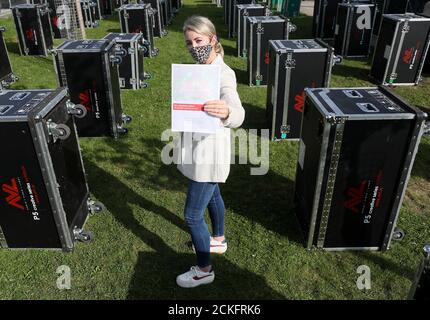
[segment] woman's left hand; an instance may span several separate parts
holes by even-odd
[[[222,119],[223,120],[227,119],[229,115],[230,111],[228,106],[224,100],[214,100],[210,101],[207,101],[204,106],[204,111],[211,115]]]

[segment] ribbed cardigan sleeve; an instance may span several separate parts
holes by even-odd
[[[245,111],[243,107],[239,96],[237,91],[237,87],[236,76],[233,70],[226,65],[223,65],[224,69],[222,71],[221,82],[220,95],[220,99],[226,102],[230,110],[230,114],[228,118],[222,122],[224,126],[230,128],[237,128],[241,126],[244,120],[245,116]]]

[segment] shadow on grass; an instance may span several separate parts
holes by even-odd
[[[260,107],[245,103],[243,103],[243,106],[245,110],[246,116],[244,122],[241,127],[244,129],[269,129],[269,127],[266,118],[266,109]]]
[[[369,76],[369,71],[367,68],[357,67],[347,65],[343,64],[338,64],[333,67],[332,72],[333,75],[339,76],[347,78],[353,78],[362,80],[367,81],[371,81],[371,79]]]
[[[20,55],[20,51],[18,42],[6,42],[6,46],[8,51],[16,54]]]
[[[237,82],[241,84],[247,85],[249,84],[248,79],[248,72],[245,70],[243,70],[232,67],[232,69],[235,73]]]
[[[177,275],[188,270],[195,262],[195,254],[180,254],[163,245],[164,247],[162,251],[140,253],[134,271],[134,275],[130,282],[127,299],[198,299],[200,300],[209,299],[285,299],[285,297],[268,286],[264,278],[244,269],[238,267],[223,257],[214,257],[213,261],[215,273],[215,281],[211,284],[191,289],[185,289],[178,287],[175,280]]]
[[[175,282],[177,274],[187,271],[191,265],[195,264],[195,255],[191,253],[187,254],[176,252],[165,243],[161,237],[146,228],[134,217],[133,210],[130,204],[134,204],[159,215],[167,221],[188,232],[182,219],[163,207],[143,197],[109,173],[99,167],[91,161],[86,161],[85,165],[88,171],[90,184],[97,186],[92,188],[92,192],[108,209],[123,226],[132,231],[134,235],[157,252],[140,253],[129,288],[128,299],[160,299],[195,298],[197,293],[201,298],[208,299],[222,298],[227,299],[241,298],[252,299],[284,299],[284,297],[269,287],[263,278],[243,269],[237,267],[223,257],[213,257],[213,263],[217,271],[216,281],[207,288],[197,288],[193,290],[185,290],[178,287]],[[122,201],[118,201],[112,194],[121,194]]]
[[[106,31],[109,33],[121,33],[121,29],[119,28],[117,29],[107,29]]]
[[[251,175],[251,168],[256,168],[260,165],[251,165],[248,160],[246,164],[240,164],[237,155],[234,162],[231,166],[230,174],[226,183],[220,183],[220,187],[227,209],[248,219],[253,224],[258,224],[281,235],[286,237],[291,241],[302,245],[303,241],[298,223],[294,214],[293,197],[294,182],[288,178],[280,175],[270,170],[264,175]],[[158,191],[167,190],[183,192],[185,198],[187,185],[187,179],[177,169],[176,164],[166,165],[161,162],[161,152],[167,143],[156,139],[150,139],[140,138],[141,151],[137,152],[124,140],[114,141],[110,146],[114,148],[108,159],[102,158],[103,150],[94,150],[92,158],[99,162],[107,161],[115,163],[124,169],[126,173],[124,179],[142,177],[142,185]],[[150,201],[134,196],[129,202],[135,203],[154,212],[158,212],[167,219],[171,217],[173,219],[172,223],[185,230],[183,221],[172,213]],[[111,193],[118,189],[114,185],[108,188]],[[99,175],[92,173],[95,179]],[[89,168],[93,171],[93,165]],[[94,168],[95,172],[100,171]],[[101,176],[106,175],[100,172]]]
[[[142,238],[151,238],[148,234],[148,230],[143,230],[143,227],[139,226],[139,222],[134,218],[130,204],[136,205],[144,209],[152,212],[162,217],[167,221],[173,224],[177,227],[187,232],[189,232],[183,220],[167,209],[141,196],[124,184],[114,176],[99,167],[91,161],[85,161],[85,165],[88,175],[89,184],[97,187],[91,188],[91,192],[107,207],[122,224],[128,228],[135,234]],[[111,196],[114,194],[121,194],[122,201],[118,202],[116,198]],[[150,240],[147,244],[152,246]]]
[[[430,149],[429,138],[427,138],[428,143],[426,143],[422,140],[419,147],[415,160],[411,174],[413,176],[418,176],[430,181]]]
[[[358,257],[364,260],[368,260],[377,265],[383,270],[388,270],[395,273],[401,277],[406,277],[412,279],[416,271],[412,269],[401,264],[390,261],[388,257],[384,256],[384,254],[380,252],[358,251],[354,253]]]

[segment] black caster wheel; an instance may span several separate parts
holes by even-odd
[[[122,135],[127,135],[129,132],[128,128],[122,128],[119,133]]]
[[[123,121],[123,123],[128,124],[132,122],[133,118],[129,115],[123,115],[122,119]]]
[[[146,80],[148,80],[152,78],[152,75],[148,73],[145,73],[144,78]]]
[[[90,232],[88,232],[78,228],[75,228],[73,232],[74,234],[74,238],[75,240],[80,242],[87,243],[91,242],[94,238],[93,234]]]
[[[143,85],[142,83],[142,88],[147,88],[150,86],[146,83],[144,83]]]
[[[392,240],[399,241],[403,240],[405,236],[405,232],[404,231],[400,229],[396,229],[393,233],[392,238]]]
[[[89,243],[93,241],[94,237],[93,233],[89,232],[82,231],[80,234],[80,238],[77,240],[83,243]]]

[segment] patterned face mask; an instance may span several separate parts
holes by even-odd
[[[209,44],[207,45],[206,45],[190,48],[189,51],[192,56],[192,58],[200,64],[205,64],[208,59],[210,54],[212,50],[212,46],[213,45]]]

